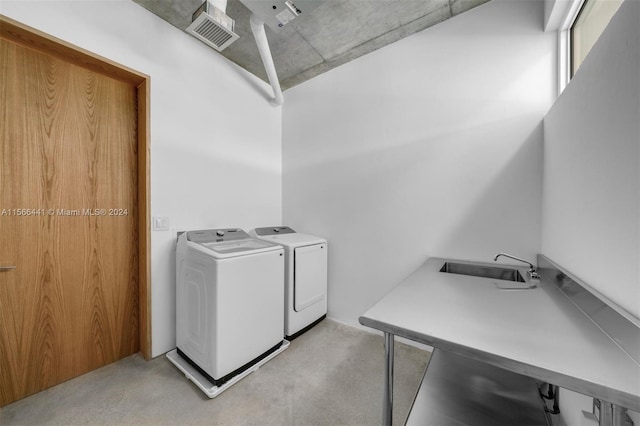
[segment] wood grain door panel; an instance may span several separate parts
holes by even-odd
[[[139,351],[137,189],[137,100],[134,86],[0,38],[0,101],[3,107],[0,117],[0,264],[17,265],[15,270],[0,272],[0,406],[59,383]]]

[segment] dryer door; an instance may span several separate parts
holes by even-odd
[[[326,296],[327,286],[327,245],[323,243],[309,246],[299,247],[294,249],[294,310],[298,312],[308,307],[321,300]]]

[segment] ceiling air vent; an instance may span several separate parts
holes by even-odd
[[[205,1],[192,16],[192,23],[186,30],[186,31],[210,46],[219,51],[223,50],[240,37],[234,33],[234,20],[223,11],[212,5],[209,1]]]

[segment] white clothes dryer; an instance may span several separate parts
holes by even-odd
[[[251,237],[241,229],[214,229],[186,232],[179,236],[176,251],[176,340],[178,357],[174,354],[169,359],[187,374],[186,370],[175,362],[183,359],[209,381],[213,388],[217,388],[288,344],[284,338],[282,312],[284,308],[284,249],[279,245]]]
[[[256,228],[251,231],[251,235],[262,240],[282,245],[285,250],[285,330],[285,338],[291,340],[303,333],[324,319],[327,312],[327,271],[328,247],[327,240],[320,237],[299,233],[286,226]]]

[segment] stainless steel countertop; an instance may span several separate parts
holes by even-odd
[[[640,412],[640,366],[553,284],[543,276],[536,288],[525,290],[507,290],[499,288],[505,281],[438,272],[443,263],[452,259],[431,258],[358,319],[363,325],[456,353],[616,404]],[[527,268],[515,266],[525,278]],[[454,261],[463,263],[482,264],[477,262]]]

